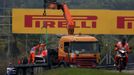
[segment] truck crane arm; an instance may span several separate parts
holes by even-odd
[[[65,3],[51,2],[49,2],[48,8],[51,9],[56,9],[64,11],[63,12],[64,18],[66,19],[67,23],[68,34],[71,35],[75,34],[74,33],[74,29],[75,25],[72,17],[68,7]]]

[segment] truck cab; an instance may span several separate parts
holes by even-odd
[[[77,67],[96,67],[97,63],[99,63],[100,57],[100,50],[99,46],[98,41],[95,37],[82,35],[68,35],[66,36],[62,36],[59,42],[58,55],[58,60],[59,62],[63,62],[70,65],[75,65]]]

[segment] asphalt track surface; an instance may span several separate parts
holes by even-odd
[[[134,74],[134,70],[122,70],[122,73],[125,73]],[[120,71],[114,70],[107,70],[110,72],[118,72]]]
[[[124,72],[134,74],[134,70],[123,70],[125,71],[121,71]]]
[[[127,73],[134,74],[134,63],[129,63],[131,64],[128,64],[125,70],[122,70],[122,73]],[[115,69],[115,67],[112,69],[108,71],[115,72],[119,72],[119,71]]]

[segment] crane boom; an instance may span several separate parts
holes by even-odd
[[[67,23],[68,34],[71,35],[75,34],[74,33],[74,29],[75,25],[72,17],[68,7],[67,4],[63,3],[51,2],[49,2],[48,8],[51,9],[56,9],[64,11],[63,12],[64,18],[66,19]]]
[[[67,26],[68,30],[68,34],[72,35],[73,33],[74,35],[74,25],[75,27],[73,19],[69,10],[69,9],[65,3],[63,5],[64,15],[67,21],[67,24],[68,28]]]

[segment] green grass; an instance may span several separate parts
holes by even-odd
[[[132,75],[134,74],[123,73],[115,72],[111,72],[106,70],[94,69],[90,69],[76,68],[65,68],[67,69],[63,68],[57,68],[59,69],[54,69],[43,72],[45,73],[38,74],[41,75]]]

